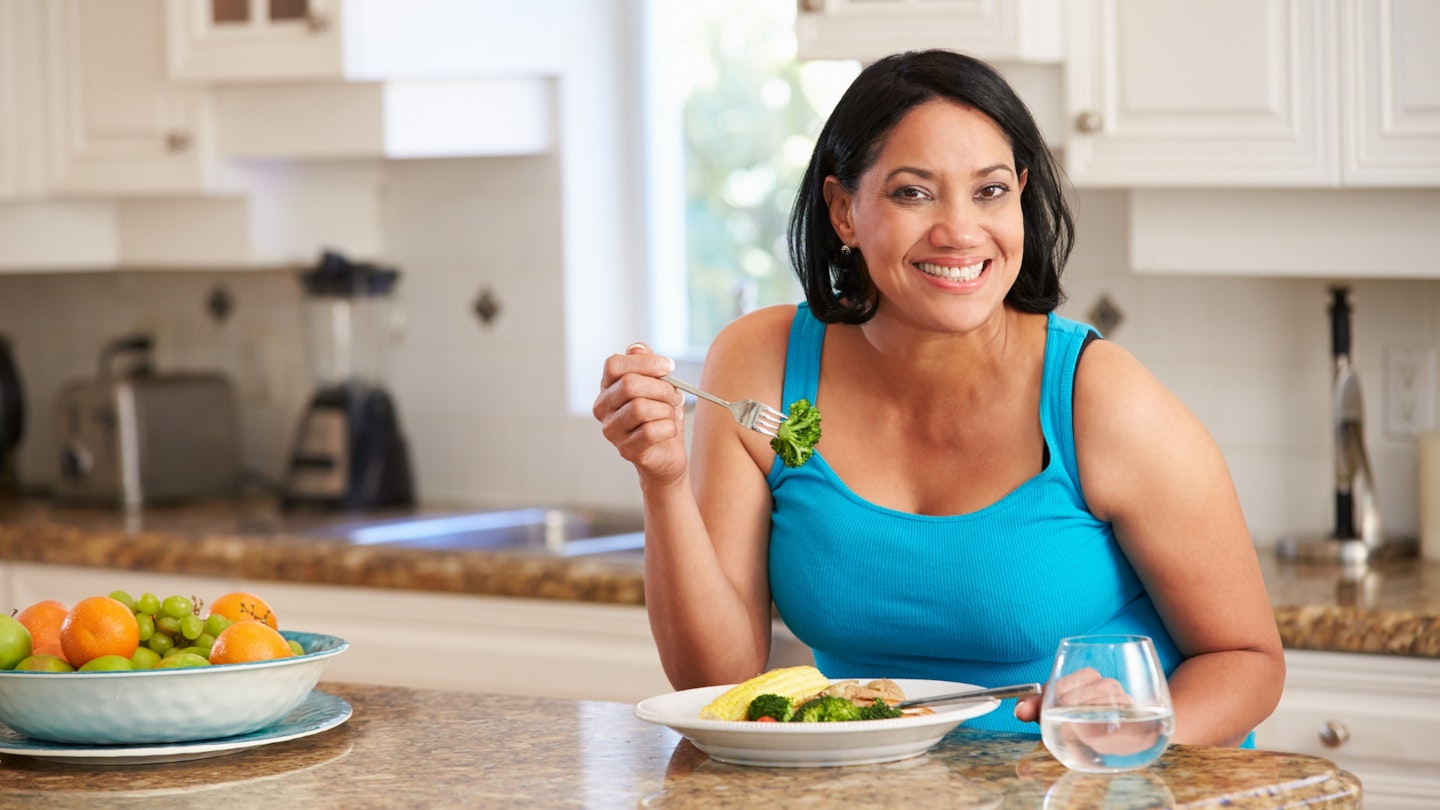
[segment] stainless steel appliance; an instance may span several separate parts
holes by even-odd
[[[149,359],[151,338],[141,335],[117,339],[102,352],[98,378],[70,382],[58,394],[56,420],[59,432],[59,475],[53,490],[58,497],[103,501],[128,506],[198,497],[230,495],[238,490],[240,475],[236,403],[231,383],[219,373],[197,372],[163,374],[152,371]],[[113,369],[117,358],[135,358],[127,371]]]
[[[401,430],[396,407],[386,387],[391,339],[393,333],[392,294],[400,273],[394,269],[350,261],[338,253],[327,250],[316,267],[302,274],[307,349],[317,388],[302,417],[284,486],[283,504],[287,507],[306,505],[348,509],[412,504],[415,498],[407,445]]]
[[[1281,556],[1313,561],[1359,563],[1374,559],[1387,559],[1414,556],[1418,547],[1414,539],[1389,538],[1385,535],[1363,429],[1364,415],[1360,383],[1350,358],[1351,336],[1350,289],[1340,286],[1331,289],[1330,319],[1333,372],[1331,407],[1334,432],[1334,528],[1327,536],[1309,538],[1287,537],[1280,540],[1276,550]]]

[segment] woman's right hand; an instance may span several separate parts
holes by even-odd
[[[592,413],[601,424],[603,435],[638,472],[646,481],[673,481],[685,476],[687,463],[684,441],[683,393],[660,378],[674,370],[673,360],[653,354],[644,343],[634,343],[622,354],[611,355],[605,362],[600,393],[594,402]]]

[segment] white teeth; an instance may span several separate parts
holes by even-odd
[[[978,278],[985,266],[985,262],[981,261],[976,263],[958,267],[943,266],[931,263],[922,262],[917,265],[922,272],[937,277],[952,281],[967,282]]]

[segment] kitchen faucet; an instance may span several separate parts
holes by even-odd
[[[1411,539],[1385,538],[1373,475],[1364,438],[1363,405],[1359,380],[1352,366],[1350,354],[1351,313],[1348,286],[1331,287],[1330,313],[1333,363],[1334,370],[1331,403],[1334,432],[1334,528],[1325,536],[1315,538],[1281,537],[1275,547],[1279,556],[1314,562],[1333,562],[1361,566],[1373,560],[1413,557],[1418,551],[1418,543]]]
[[[1333,536],[1336,540],[1361,540],[1368,551],[1378,548],[1384,539],[1381,516],[1375,494],[1374,481],[1364,440],[1362,397],[1358,378],[1351,367],[1349,289],[1335,286],[1331,291],[1332,352],[1334,365],[1332,410],[1335,434],[1335,526]]]

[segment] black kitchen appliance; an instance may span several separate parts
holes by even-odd
[[[1334,525],[1328,536],[1307,538],[1287,537],[1280,540],[1276,549],[1281,556],[1317,562],[1363,563],[1372,560],[1409,557],[1417,554],[1418,546],[1414,538],[1386,538],[1363,430],[1363,406],[1359,379],[1351,361],[1351,312],[1349,287],[1332,287],[1329,311],[1333,373],[1331,391],[1331,407],[1334,432]]]
[[[393,326],[392,297],[399,275],[395,269],[351,261],[335,251],[325,251],[317,266],[301,274],[306,344],[317,388],[301,419],[282,495],[285,507],[309,505],[333,509],[355,509],[413,504],[414,493],[407,445],[400,426],[396,405],[386,387]]]
[[[18,369],[9,340],[0,335],[0,488],[9,489],[15,485],[15,448],[19,445],[24,429],[24,402]]]

